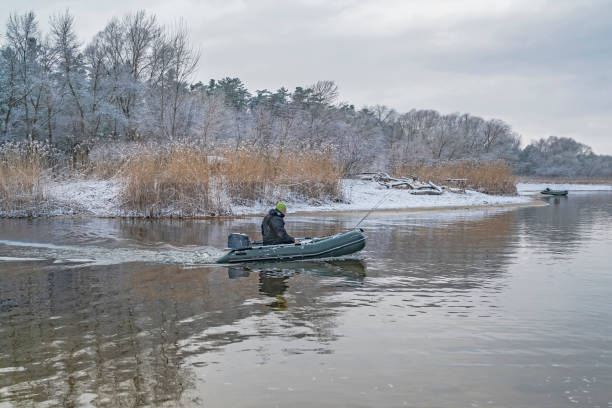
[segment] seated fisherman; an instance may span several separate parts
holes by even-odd
[[[275,208],[271,209],[268,214],[264,218],[261,227],[263,239],[263,245],[273,245],[284,244],[299,243],[287,233],[284,227],[284,216],[285,218],[287,208],[285,203],[278,202]]]

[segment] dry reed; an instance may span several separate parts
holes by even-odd
[[[206,156],[197,151],[187,148],[174,147],[167,150],[146,150],[127,158],[119,173],[124,181],[124,186],[121,196],[123,208],[130,213],[155,217],[170,214],[192,215],[211,211],[211,182],[210,177],[211,169]]]
[[[340,185],[341,171],[334,163],[331,153],[327,152],[280,151],[272,150],[262,152],[246,149],[241,149],[237,151],[224,151],[221,169],[224,188],[233,203],[247,205],[256,202],[270,204],[276,201],[290,198],[309,201],[336,200],[342,200],[342,190]]]
[[[249,149],[208,151],[196,146],[156,148],[146,149],[127,158],[119,173],[124,182],[124,187],[121,195],[123,208],[129,213],[154,217],[167,215],[230,214],[234,205],[252,205],[256,203],[271,204],[278,200],[302,200],[313,201],[342,199],[342,190],[340,185],[341,171],[334,164],[332,156],[326,152],[281,152],[272,149],[264,152]]]
[[[45,184],[43,180],[43,174],[45,167],[45,161],[43,156],[36,148],[29,148],[23,149],[19,148],[9,149],[0,150],[0,211],[11,214],[28,215],[32,215],[45,200],[44,192]]]
[[[398,176],[405,176],[412,175],[421,180],[447,185],[449,184],[448,179],[467,179],[465,187],[489,194],[516,194],[516,179],[512,172],[512,168],[506,163],[502,161],[488,161],[484,162],[472,161],[460,161],[458,162],[449,162],[433,164],[415,165],[404,165],[397,168],[394,173]]]

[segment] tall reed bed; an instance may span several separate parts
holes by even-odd
[[[331,152],[323,151],[302,151],[292,150],[288,151],[268,150],[264,152],[244,148],[236,151],[224,151],[222,155],[221,174],[224,188],[232,203],[247,205],[254,202],[272,203],[278,200],[286,200],[290,198],[307,201],[342,200],[342,191],[340,183],[342,176],[341,170],[334,162]]]
[[[281,151],[273,149],[264,151],[246,148],[208,150],[200,146],[176,146],[166,147],[150,147],[131,154],[125,159],[119,174],[124,183],[121,199],[124,210],[129,214],[150,216],[210,214],[208,215],[230,214],[235,205],[271,204],[278,200],[295,199],[309,201],[342,200],[341,171],[334,163],[332,155],[328,152]]]
[[[206,155],[197,150],[175,146],[167,149],[146,149],[127,157],[119,173],[124,183],[121,198],[123,208],[129,213],[154,217],[170,214],[190,215],[211,210],[211,167]]]
[[[511,166],[502,161],[457,161],[432,164],[410,165],[402,165],[396,168],[394,173],[399,176],[406,176],[411,175],[416,177],[421,180],[430,181],[441,184],[449,184],[448,179],[467,179],[466,187],[486,193],[491,194],[516,194],[516,179],[512,172]]]
[[[29,216],[35,214],[41,205],[45,203],[45,187],[44,170],[49,167],[47,152],[44,147],[36,144],[5,144],[0,147],[0,212],[13,215]]]

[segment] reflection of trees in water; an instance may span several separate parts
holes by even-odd
[[[369,276],[398,276],[412,278],[403,281],[402,285],[410,285],[420,290],[431,289],[470,289],[478,287],[496,285],[492,279],[499,277],[512,254],[517,240],[515,232],[516,211],[511,211],[476,220],[447,222],[429,225],[368,231],[369,240],[366,249],[381,254],[379,264],[373,263],[369,270]],[[396,285],[396,281],[390,281],[389,285]]]
[[[185,358],[203,355],[209,351],[256,336],[275,335],[275,327],[264,327],[261,332],[242,332],[240,322],[252,317],[265,316],[276,312],[264,304],[247,302],[261,292],[283,292],[289,299],[290,308],[278,316],[286,323],[310,327],[312,340],[326,342],[334,339],[335,315],[334,304],[326,303],[321,297],[340,289],[321,282],[317,273],[330,274],[343,268],[329,264],[304,266],[310,275],[298,270],[279,278],[260,270],[239,279],[228,279],[228,268],[185,269],[175,266],[149,266],[138,264],[126,264],[104,268],[58,269],[47,266],[47,270],[27,274],[6,272],[0,275],[0,298],[5,306],[0,312],[0,367],[17,367],[0,374],[0,387],[6,390],[0,399],[26,405],[53,400],[59,405],[75,406],[78,397],[88,393],[95,396],[92,403],[97,406],[113,406],[159,405],[180,400],[193,381],[191,368],[185,365]]]
[[[109,228],[118,229],[118,234],[122,237],[146,243],[157,243],[162,242],[172,244],[178,244],[209,245],[221,248],[225,247],[227,243],[227,237],[230,232],[239,232],[248,234],[252,240],[261,240],[261,225],[262,217],[245,217],[245,218],[206,220],[158,220],[136,219],[109,220]],[[291,215],[286,218],[288,232],[294,236],[319,236],[332,234],[338,232],[339,225],[338,221],[332,222],[304,223],[303,219],[295,218]]]
[[[213,220],[155,220],[127,219],[115,221],[119,223],[119,232],[122,237],[136,239],[140,242],[146,242],[157,243],[210,245],[222,248],[226,246],[229,233],[234,232],[241,232],[249,235],[251,240],[261,240],[261,225],[262,217],[246,217],[242,218]],[[289,215],[286,219],[287,230],[293,236],[322,236],[337,233],[344,223],[339,223],[336,219],[328,222],[305,223],[303,218],[299,218]]]
[[[17,371],[8,376],[0,375],[0,384],[9,388],[8,400],[27,402],[56,401],[57,405],[74,406],[79,395],[86,393],[96,394],[95,406],[130,406],[176,399],[188,383],[188,377],[178,362],[176,347],[178,336],[174,311],[171,306],[159,309],[149,317],[139,300],[122,291],[124,283],[119,273],[121,268],[110,268],[100,274],[91,273],[86,270],[66,270],[48,273],[37,273],[2,283],[2,298],[11,295],[19,306],[0,316],[2,327],[9,330],[2,338],[2,349],[11,351],[2,355],[2,366],[22,367],[23,371]]]
[[[123,219],[112,221],[116,224],[112,226],[118,228],[119,234],[123,237],[136,240],[143,243],[157,243],[162,242],[174,245],[209,245],[221,247],[225,246],[229,229],[233,225],[232,220],[172,220]]]
[[[336,339],[338,315],[346,307],[374,304],[383,293],[406,291],[401,298],[406,306],[423,307],[445,303],[456,308],[455,297],[482,287],[483,293],[498,289],[506,266],[516,256],[515,246],[539,247],[554,254],[575,250],[585,235],[610,226],[612,203],[609,194],[589,196],[571,196],[565,200],[553,201],[551,206],[500,213],[481,219],[431,222],[427,225],[399,225],[388,228],[372,222],[366,232],[369,240],[364,252],[369,257],[367,275],[373,279],[364,286],[365,264],[357,259],[328,262],[319,261],[189,269],[172,266],[132,264],[74,269],[55,266],[50,261],[18,266],[3,265],[0,283],[0,401],[12,401],[16,405],[30,406],[41,401],[54,401],[51,405],[76,405],[87,393],[92,394],[94,405],[107,407],[168,404],[185,399],[195,380],[191,364],[211,364],[209,352],[255,337],[272,336],[300,338],[313,343],[308,352],[331,352],[328,344]],[[228,231],[244,231],[255,237],[260,226],[252,218],[228,222],[198,223],[162,223],[111,221],[112,234],[153,243],[170,242],[224,245]],[[339,222],[289,223],[294,235],[324,235],[339,231]],[[279,294],[286,299],[286,307],[269,308]],[[105,229],[93,222],[86,230]],[[352,291],[344,302],[342,291]],[[35,224],[26,222],[23,231]],[[458,306],[469,305],[467,299]],[[293,349],[286,352],[305,352]]]
[[[559,256],[574,253],[578,250],[585,237],[598,230],[597,225],[609,226],[612,213],[612,196],[608,193],[598,193],[585,195],[575,194],[568,197],[552,197],[544,198],[550,205],[546,207],[535,208],[528,212],[523,212],[520,225],[523,235],[531,247],[535,247],[549,253]]]

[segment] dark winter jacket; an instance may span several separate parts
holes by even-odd
[[[287,233],[284,227],[284,216],[278,209],[271,209],[268,214],[264,218],[261,227],[264,245],[272,245],[294,243],[295,239],[289,235]]]

